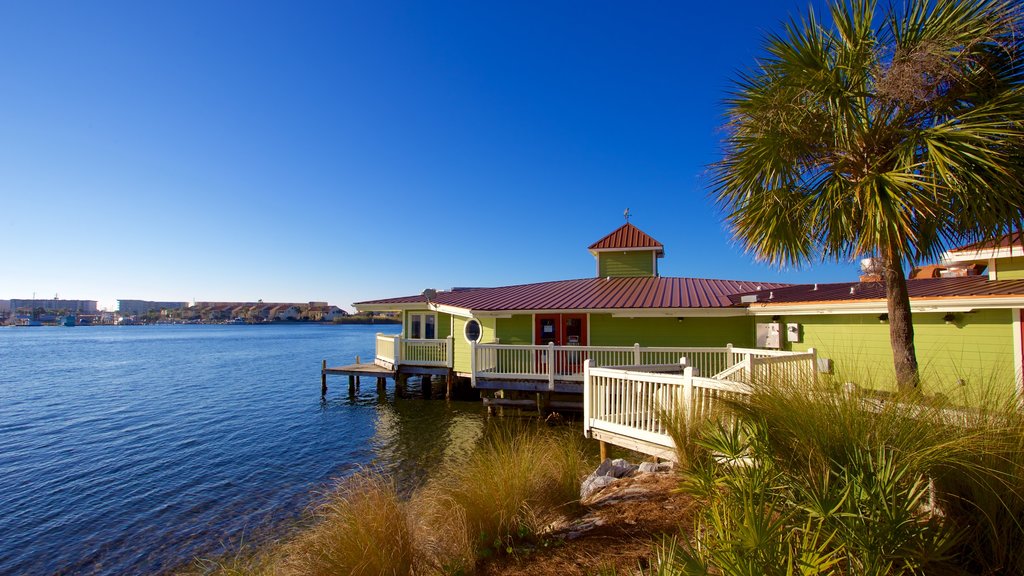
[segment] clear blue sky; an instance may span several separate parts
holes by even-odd
[[[719,157],[722,98],[737,70],[752,66],[765,33],[808,5],[804,2],[592,2],[362,2],[296,3],[133,2],[5,2],[0,5],[0,239],[5,258],[0,270],[0,298],[51,297],[95,299],[112,308],[115,299],[329,301],[347,308],[355,300],[419,293],[426,287],[487,286],[592,276],[595,266],[585,247],[622,223],[622,211],[629,206],[635,224],[667,245],[662,274],[751,280],[835,281],[855,278],[853,263],[783,271],[757,263],[732,241],[707,193],[706,165]]]

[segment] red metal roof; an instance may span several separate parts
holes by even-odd
[[[719,308],[732,306],[731,295],[781,287],[789,285],[776,283],[669,277],[633,277],[629,278],[590,278],[491,288],[479,288],[437,293],[432,303],[482,311],[551,310],[593,310],[703,308]],[[354,306],[365,305],[407,304],[425,302],[423,295],[359,302]]]
[[[979,242],[958,247],[951,249],[950,252],[975,252],[981,250],[997,248],[1006,248],[1011,246],[1018,247],[1022,247],[1022,232],[1017,232],[1002,237],[998,240],[992,241]]]
[[[588,247],[589,250],[603,250],[649,248],[656,248],[659,254],[663,254],[663,245],[659,242],[633,225],[628,222]]]
[[[884,282],[848,282],[850,283],[812,284],[795,285],[779,288],[762,290],[756,293],[759,304],[782,304],[874,300],[884,300],[886,296]],[[1003,280],[991,281],[985,276],[971,276],[971,277],[911,279],[907,281],[909,294],[912,299],[971,297],[1024,296],[1024,280]],[[738,303],[739,294],[732,299]]]

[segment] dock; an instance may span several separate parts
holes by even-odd
[[[429,397],[432,393],[431,381],[433,376],[443,376],[446,382],[446,398],[451,398],[453,379],[451,371],[445,368],[427,367],[401,366],[401,368],[383,366],[377,363],[362,363],[357,355],[355,364],[329,367],[326,360],[322,360],[321,375],[321,396],[326,396],[328,387],[327,380],[327,375],[348,376],[349,394],[353,393],[358,388],[363,377],[374,378],[376,382],[378,393],[385,393],[387,380],[392,379],[395,383],[396,395],[405,396],[407,381],[410,376],[417,376],[421,378],[421,389],[424,397]]]

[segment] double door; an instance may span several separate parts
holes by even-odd
[[[535,345],[547,346],[552,343],[556,346],[587,346],[587,316],[583,314],[536,314],[535,319]],[[581,372],[585,356],[584,351],[564,350],[556,351],[554,359],[548,358],[549,350],[539,350],[536,359],[539,371],[548,371],[550,362],[554,362],[556,372],[563,374],[571,374]]]

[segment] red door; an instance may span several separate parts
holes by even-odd
[[[557,346],[587,346],[587,316],[583,314],[538,314],[535,318],[535,344],[542,346],[553,344]],[[557,373],[568,374],[581,372],[585,355],[582,351],[560,350],[555,352],[555,365]],[[538,371],[546,372],[548,368],[548,353],[545,349],[537,352],[536,358]]]
[[[587,346],[587,316],[583,314],[563,314],[562,321],[563,346]],[[568,350],[563,352],[564,356],[559,358],[558,372],[572,374],[583,372],[583,364],[586,355],[584,350]]]

